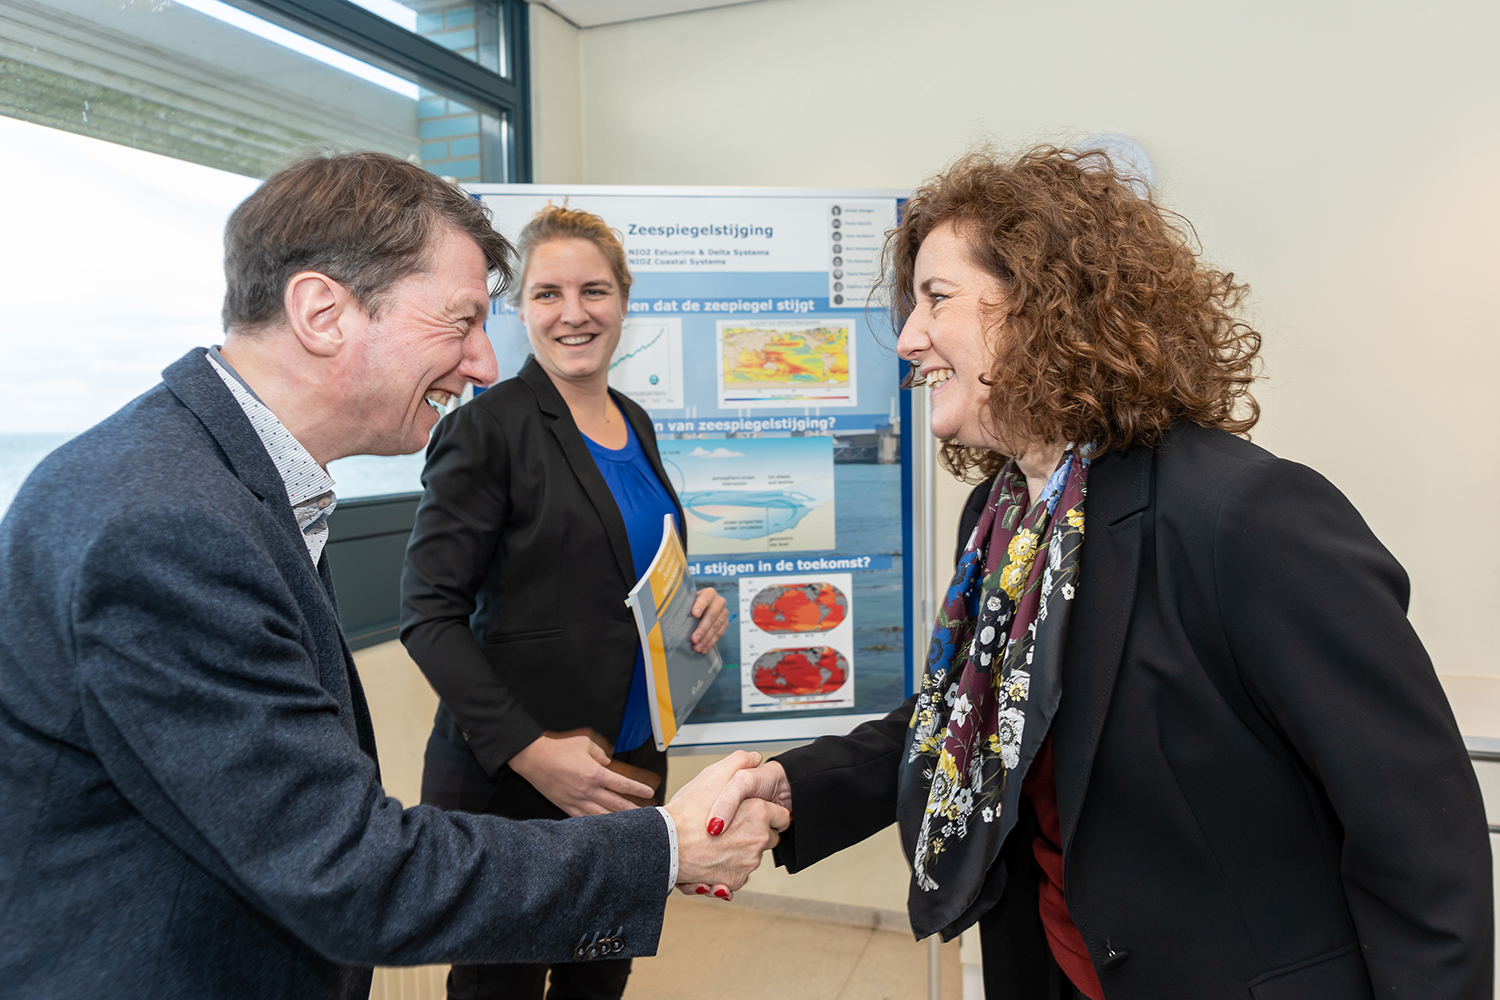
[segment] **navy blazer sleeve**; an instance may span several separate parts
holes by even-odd
[[[83,723],[93,752],[122,795],[162,837],[315,950],[334,961],[355,965],[439,962],[553,962],[570,960],[581,938],[622,929],[623,957],[655,951],[670,864],[665,826],[655,810],[637,810],[581,820],[522,822],[403,805],[383,793],[374,762],[361,749],[303,645],[308,625],[277,566],[242,523],[200,507],[163,505],[134,508],[100,527],[84,558],[71,612]]]
[[[423,475],[424,492],[402,571],[402,641],[458,723],[479,763],[494,776],[512,756],[542,736],[543,729],[518,701],[492,667],[469,626],[478,595],[491,571],[510,512],[508,476],[512,460],[506,436],[493,415],[479,406],[466,406],[445,418],[434,430]]]
[[[1250,465],[1225,495],[1214,536],[1214,583],[1227,642],[1249,694],[1279,729],[1320,784],[1342,826],[1341,865],[1345,894],[1376,996],[1488,997],[1491,972],[1492,912],[1491,853],[1479,790],[1448,702],[1420,640],[1406,617],[1409,588],[1406,574],[1343,495],[1313,470],[1285,460]]]

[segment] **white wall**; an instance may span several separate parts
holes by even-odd
[[[582,183],[581,74],[579,60],[579,29],[539,3],[528,7],[532,73],[532,132],[534,181],[551,183]]]
[[[1193,221],[1210,258],[1252,284],[1255,323],[1266,337],[1259,444],[1319,469],[1346,492],[1413,576],[1412,617],[1442,674],[1500,677],[1500,519],[1493,515],[1500,481],[1494,439],[1500,416],[1493,292],[1500,287],[1500,115],[1499,4],[1484,0],[1408,4],[1335,2],[1217,5],[1162,1],[1036,5],[975,0],[765,0],[756,3],[577,31],[559,46],[562,61],[576,42],[577,88],[541,79],[554,52],[537,44],[538,107],[545,115],[550,92],[581,121],[577,178],[586,183],[733,184],[901,187],[914,185],[976,140],[993,137],[1006,147],[1109,130],[1135,136],[1156,159],[1164,201]],[[562,180],[572,147],[550,144],[541,122],[538,179]],[[943,493],[950,508],[962,497],[957,489]]]

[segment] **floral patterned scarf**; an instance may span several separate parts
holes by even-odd
[[[917,937],[945,930],[954,933],[980,914],[969,915],[1004,839],[1014,825],[1024,777],[1049,728],[1059,702],[1062,644],[1078,578],[1088,457],[1075,448],[1066,454],[1037,501],[1028,507],[1026,480],[1013,461],[1001,469],[938,614],[898,780],[898,826],[913,870],[908,911]]]

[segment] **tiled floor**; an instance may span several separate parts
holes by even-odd
[[[927,942],[914,942],[906,931],[881,930],[785,916],[763,910],[674,894],[667,903],[665,925],[657,957],[636,959],[624,1000],[927,1000]],[[446,966],[415,969],[377,969],[371,1000],[443,1000]],[[957,941],[943,946],[943,1000],[962,1000],[959,948]]]
[[[913,941],[908,933],[808,920],[674,894],[668,903],[659,955],[635,961],[625,1000],[894,1000],[925,1000],[927,993],[927,943]],[[943,947],[943,1000],[962,1000],[961,973],[957,941]]]

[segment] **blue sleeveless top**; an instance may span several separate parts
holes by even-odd
[[[584,435],[584,440],[615,500],[625,523],[635,572],[631,585],[646,571],[660,546],[664,516],[677,514],[671,495],[657,476],[631,425],[626,419],[627,444],[619,450],[609,449]],[[638,648],[633,675],[618,736],[615,743],[617,753],[635,749],[652,737],[643,649]]]

